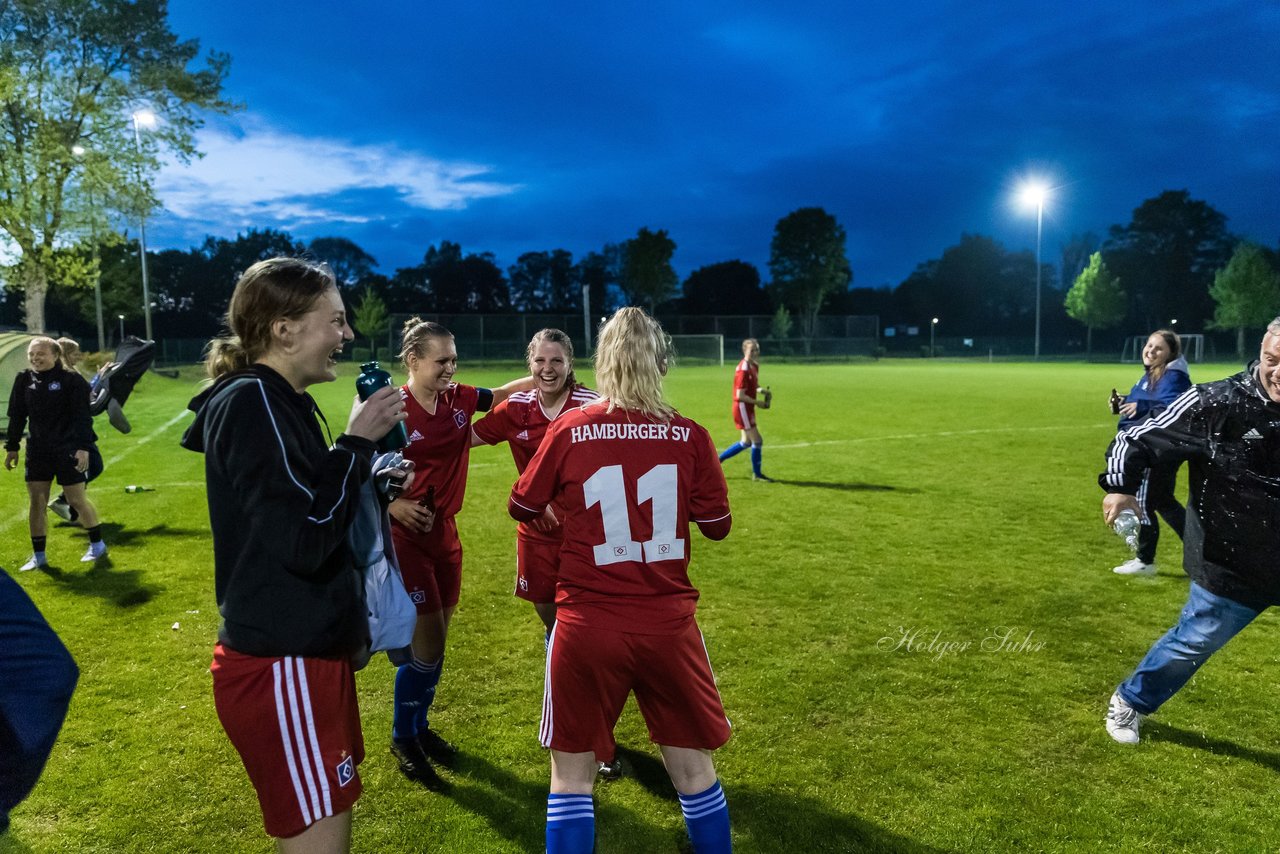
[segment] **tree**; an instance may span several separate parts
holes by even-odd
[[[895,291],[896,301],[910,322],[927,326],[933,316],[939,317],[955,335],[998,335],[1025,334],[1032,326],[1034,315],[1035,271],[1034,255],[1029,252],[1010,252],[998,241],[984,235],[962,234],[959,243],[944,250],[942,257],[923,262]]]
[[[636,236],[623,244],[620,285],[629,302],[636,305],[644,305],[652,315],[658,304],[665,302],[675,295],[678,278],[670,261],[677,246],[665,230],[651,231],[646,227],[642,227]]]
[[[1092,329],[1114,327],[1123,321],[1127,310],[1127,297],[1120,285],[1120,280],[1109,271],[1100,252],[1094,252],[1089,259],[1088,265],[1076,278],[1064,301],[1064,305],[1068,316],[1084,324],[1087,331],[1087,354],[1091,356]]]
[[[768,298],[762,287],[759,272],[754,265],[737,259],[702,267],[690,274],[683,284],[683,311],[690,314],[714,314],[718,313],[749,314],[764,313],[768,311]]]
[[[1098,249],[1100,245],[1099,237],[1091,231],[1074,235],[1061,249],[1060,273],[1062,290],[1067,291],[1072,287],[1080,273],[1090,265],[1092,256]]]
[[[219,95],[230,61],[226,54],[210,52],[203,68],[189,69],[200,49],[197,40],[181,41],[169,30],[164,0],[6,0],[0,3],[0,206],[0,229],[20,257],[15,275],[23,292],[27,330],[44,330],[45,299],[49,282],[59,278],[58,249],[93,231],[106,232],[111,212],[137,218],[155,207],[150,178],[158,168],[162,151],[186,163],[196,154],[193,132],[201,126],[200,110],[227,112],[235,106]],[[144,136],[139,155],[130,125],[131,113],[144,103],[161,119],[158,127]]]
[[[579,287],[586,284],[588,291],[589,309],[597,316],[606,315],[614,304],[610,291],[618,287],[621,265],[621,247],[617,244],[606,244],[600,252],[588,252],[575,266],[575,280],[579,283]]]
[[[308,250],[312,256],[328,265],[333,272],[341,290],[353,292],[362,280],[371,274],[377,266],[376,259],[351,240],[344,237],[322,237],[311,240]]]
[[[1213,304],[1208,292],[1214,273],[1228,263],[1236,241],[1226,230],[1226,217],[1205,202],[1192,199],[1187,190],[1164,192],[1157,197],[1144,201],[1134,212],[1129,226],[1112,226],[1109,239],[1102,249],[1108,267],[1124,281],[1131,300],[1128,319],[1131,326],[1145,330],[1156,329],[1176,317],[1190,330],[1212,317]]]
[[[1262,248],[1250,242],[1243,241],[1238,244],[1227,265],[1216,273],[1209,293],[1217,305],[1211,327],[1218,329],[1235,329],[1237,333],[1237,355],[1242,361],[1245,356],[1245,330],[1265,326],[1280,313],[1280,273],[1272,266]]]
[[[807,337],[812,337],[816,328],[818,314],[827,295],[846,288],[852,280],[852,272],[845,253],[846,233],[834,217],[817,207],[799,209],[778,220],[772,240],[769,265],[772,277],[770,288],[777,304],[789,306],[800,319],[802,332]]]
[[[377,340],[387,333],[390,320],[386,304],[371,287],[366,287],[361,302],[354,310],[354,324],[356,331],[368,339],[370,344],[370,359],[376,359]]]
[[[567,312],[581,308],[581,293],[571,253],[561,248],[548,252],[529,252],[522,254],[508,272],[510,281],[510,297],[512,306],[521,311],[544,311]]]

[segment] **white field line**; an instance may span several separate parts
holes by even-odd
[[[119,453],[110,458],[104,460],[104,466],[114,465],[128,456],[137,449],[163,434],[179,422],[188,417],[193,417],[194,413],[185,409],[161,426],[145,436],[129,444]],[[24,509],[0,522],[0,531],[4,531],[13,524],[27,519],[28,511]],[[203,482],[197,485],[204,486]],[[188,484],[175,484],[184,486]]]
[[[766,443],[766,447],[772,450],[805,448],[829,445],[858,444],[887,441],[902,441],[1009,433],[1049,432],[1079,430],[1093,430],[1109,426],[1109,422],[1089,425],[1081,424],[1034,427],[1014,427],[990,428],[956,431],[941,431],[839,439],[779,444]]]

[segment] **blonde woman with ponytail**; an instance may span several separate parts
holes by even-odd
[[[530,388],[533,380],[527,376],[494,389],[469,386],[453,381],[459,365],[455,337],[442,325],[413,317],[403,326],[401,359],[408,372],[408,382],[399,390],[406,406],[409,442],[402,454],[414,464],[415,481],[388,507],[392,522],[392,537],[403,580],[418,613],[409,660],[401,663],[396,673],[390,749],[403,775],[433,792],[447,790],[448,783],[431,764],[451,765],[458,750],[430,727],[429,715],[443,668],[448,628],[460,597],[463,552],[455,517],[462,507],[468,469],[472,417],[506,399],[513,392]]]
[[[710,754],[729,739],[730,730],[695,617],[698,593],[689,580],[692,521],[709,540],[723,539],[732,527],[726,484],[711,438],[703,427],[676,412],[663,395],[663,380],[670,366],[668,339],[659,324],[637,307],[618,310],[600,331],[595,361],[598,400],[560,416],[550,425],[538,451],[513,488],[508,511],[519,521],[537,520],[552,503],[563,508],[564,543],[560,555],[556,623],[550,638],[540,740],[551,752],[551,783],[547,809],[547,852],[590,852],[594,841],[593,781],[597,771],[596,757],[611,748],[613,726],[632,691],[679,796],[694,851],[730,851],[728,808]]]
[[[222,618],[211,667],[216,713],[256,789],[265,828],[283,852],[347,852],[350,846],[351,808],[363,789],[357,767],[365,756],[351,660],[369,641],[362,577],[346,542],[378,440],[405,416],[397,391],[387,388],[352,406],[345,433],[332,440],[308,387],[337,379],[336,360],[353,335],[329,268],[294,258],[272,258],[252,265],[237,282],[226,317],[231,336],[211,341],[205,366],[214,383],[189,404],[197,416],[181,440],[184,447],[204,454],[212,537],[216,600]]]

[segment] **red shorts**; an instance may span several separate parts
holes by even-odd
[[[610,756],[613,749],[613,730],[629,693],[633,691],[653,742],[666,746],[713,750],[728,742],[730,730],[702,637],[693,619],[678,635],[641,635],[560,622],[553,628],[547,662],[540,739],[542,746],[569,753],[593,751],[599,756]]]
[[[414,533],[398,525],[392,525],[393,543],[405,587],[419,614],[432,613],[457,606],[460,594],[462,563],[462,551],[455,518],[437,518],[431,531],[426,534]]]
[[[517,534],[517,574],[515,596],[534,603],[555,603],[559,564],[559,558],[562,542],[548,542],[544,540],[533,540]]]
[[[272,658],[247,655],[217,644],[211,668],[216,711],[221,724],[241,758],[259,799],[266,833],[279,839],[298,835],[318,820],[349,811],[363,790],[357,767],[365,756],[352,668],[349,660],[292,657]]]
[[[754,405],[743,403],[735,403],[733,409],[734,425],[739,429],[752,429],[757,425],[754,416]]]

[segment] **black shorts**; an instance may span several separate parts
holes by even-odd
[[[37,451],[33,452],[28,449],[26,454],[25,471],[25,482],[49,482],[56,479],[60,486],[87,483],[90,478],[88,472],[77,471],[75,454],[56,452]]]

